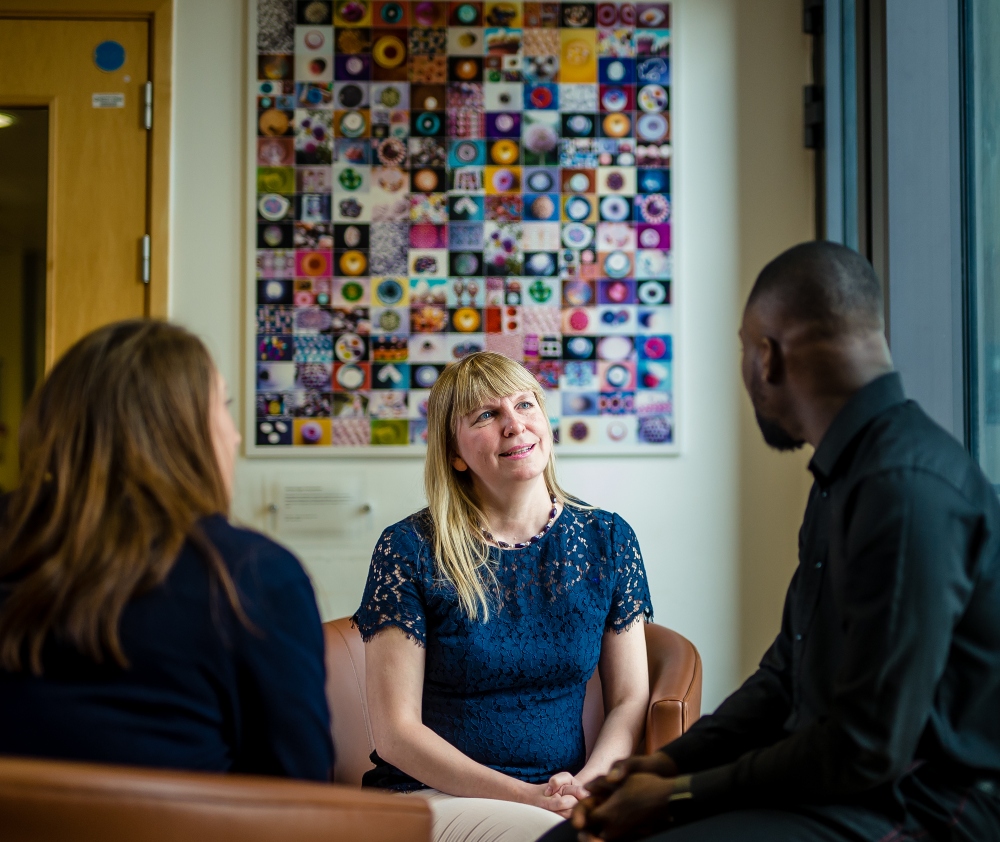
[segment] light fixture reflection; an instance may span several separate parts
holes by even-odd
[[[16,122],[16,118],[12,114],[4,113],[0,112],[0,129],[12,126]]]

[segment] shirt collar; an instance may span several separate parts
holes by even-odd
[[[873,419],[888,409],[906,401],[900,375],[896,372],[891,372],[875,379],[863,387],[850,398],[833,420],[818,446],[809,465],[809,469],[817,479],[829,479],[838,461],[846,448],[860,431]]]

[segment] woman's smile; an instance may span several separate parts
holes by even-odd
[[[536,445],[534,444],[530,444],[526,445],[521,445],[501,453],[501,458],[516,459],[520,459],[526,457],[535,449]]]

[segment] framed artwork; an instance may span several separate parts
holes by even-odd
[[[428,392],[445,366],[476,350],[493,350],[523,363],[542,385],[560,454],[645,454],[677,452],[674,359],[677,346],[671,231],[671,9],[669,3],[374,0],[257,0],[251,12],[248,239],[252,247],[248,316],[249,392],[247,451],[253,455],[395,455],[424,452]]]

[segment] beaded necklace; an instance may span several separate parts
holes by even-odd
[[[522,549],[536,543],[548,533],[554,524],[557,514],[558,509],[556,495],[551,495],[552,508],[550,512],[549,520],[539,533],[524,541],[511,544],[494,538],[491,532],[485,528],[481,529],[483,535],[486,540],[495,544],[502,549]]]

